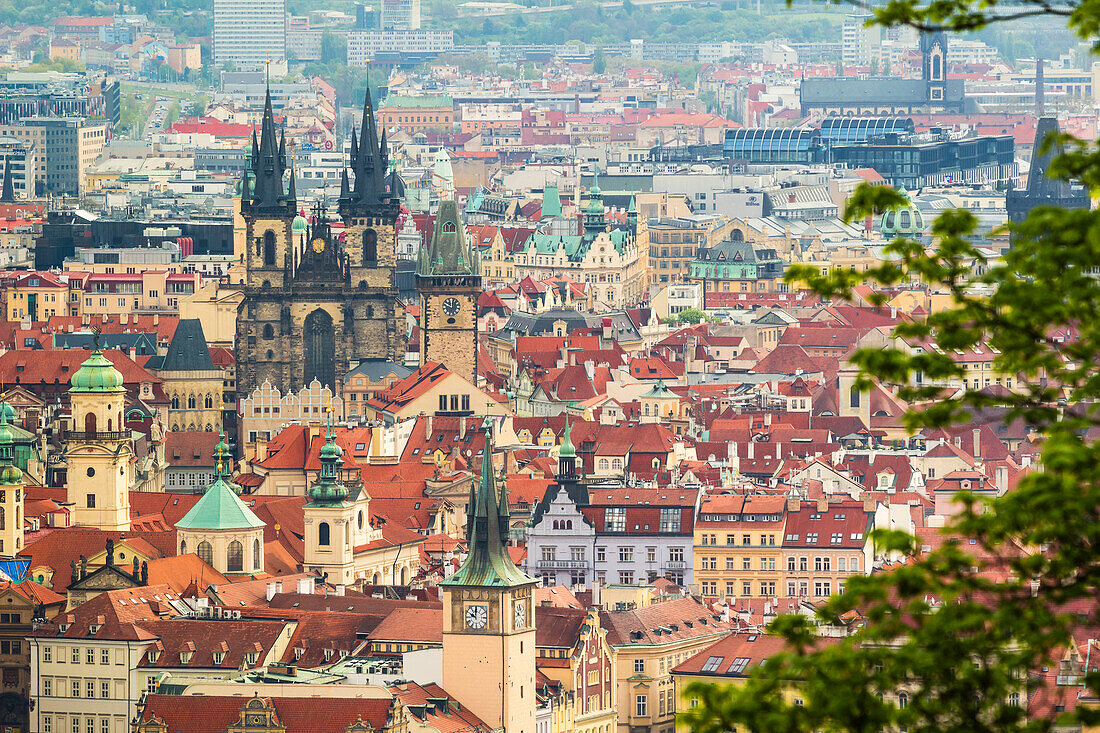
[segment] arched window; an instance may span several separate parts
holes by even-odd
[[[600,471],[605,471],[609,469],[609,463],[608,459],[604,458],[605,459],[600,459],[599,464],[598,463]]]
[[[318,527],[318,544],[321,546],[330,546],[330,525],[326,522],[321,522]]]
[[[92,412],[88,412],[85,417],[84,426],[84,431],[89,434],[97,432],[97,420],[96,415]]]
[[[623,468],[623,463],[622,459],[616,458],[612,459],[611,466],[612,470],[617,471],[621,471]]]
[[[572,529],[572,521],[570,520],[566,520],[566,525],[565,529]]]
[[[372,577],[372,585],[378,585],[380,581],[380,577],[378,573],[374,573]]]
[[[274,330],[272,324],[265,324],[263,331],[263,338],[269,340],[274,337]]]
[[[186,540],[181,540],[180,547],[180,555],[187,554],[187,545]]]
[[[560,528],[560,524],[558,520],[553,520],[552,525],[552,529],[555,530],[559,530]]]
[[[201,559],[206,563],[212,565],[213,561],[213,549],[211,544],[204,540],[198,544],[196,553],[200,559]]]
[[[362,235],[363,259],[364,265],[373,265],[377,264],[377,232],[373,229],[365,229]]]
[[[194,409],[196,406],[196,399],[194,395],[189,395],[187,401],[188,409]]]
[[[860,408],[860,392],[857,386],[853,385],[850,389],[850,407],[855,408]]]
[[[898,694],[898,707],[904,709],[908,704],[908,696],[906,692],[902,692]]]
[[[173,395],[171,399],[171,405],[172,409],[179,409],[180,405],[180,401],[178,396]],[[175,430],[175,428],[172,429]]]
[[[6,515],[4,507],[0,506],[0,530],[6,529]]]
[[[456,229],[455,224],[449,221],[443,223],[442,228],[442,233],[455,233]]]
[[[266,359],[270,361],[274,359],[274,354],[273,350],[268,349],[266,353]]]
[[[275,266],[276,262],[276,236],[273,230],[268,230],[264,233],[263,256],[264,266],[271,267]]]
[[[400,585],[406,585],[408,581],[408,569],[403,567],[401,571],[400,578]]]
[[[942,56],[938,53],[933,53],[931,61],[931,81],[941,81],[943,77],[942,74]]]
[[[243,544],[239,541],[235,540],[227,546],[227,556],[226,567],[228,572],[239,572],[243,571]]]
[[[261,557],[261,545],[259,539],[255,539],[253,545],[253,566],[256,571],[262,570]]]
[[[213,407],[213,401],[211,395],[207,394],[204,399],[204,407],[209,409]]]
[[[107,431],[108,433],[113,432],[113,420],[110,418],[108,418],[107,423]]]

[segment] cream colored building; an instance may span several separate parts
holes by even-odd
[[[71,379],[70,400],[71,426],[66,435],[67,499],[72,505],[73,524],[127,532],[130,528],[129,490],[133,471],[134,447],[130,431],[124,427],[125,390],[122,374],[96,349]]]

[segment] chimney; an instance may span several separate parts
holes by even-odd
[[[972,430],[973,442],[973,457],[976,459],[981,459],[980,436],[981,432],[979,428],[975,428]]]
[[[865,493],[863,497],[863,512],[872,513],[876,511],[878,503],[873,497]]]
[[[275,582],[275,590],[276,594],[281,594],[283,591],[283,584],[281,580]]]
[[[890,313],[891,311],[891,318],[892,320],[896,320],[897,316],[897,307],[895,306],[891,306]]]
[[[433,426],[433,416],[429,415],[426,418],[425,430],[426,434],[426,440],[431,438],[432,434]]]
[[[751,438],[748,442],[748,458],[751,460],[755,458],[755,443]]]
[[[1032,462],[1032,456],[1029,454],[1025,454],[1021,457],[1023,462],[1021,464],[1023,468],[1027,468],[1031,466]]]
[[[345,586],[342,584],[337,584],[335,587],[335,596],[345,596]]]
[[[459,429],[459,435],[460,439],[464,440],[466,432],[466,416],[460,416]]]
[[[1007,467],[1003,465],[998,465],[995,470],[995,482],[998,496],[1007,493],[1008,486]]]
[[[276,582],[269,582],[266,584],[265,597],[267,601],[271,601],[273,597],[276,593]]]
[[[594,372],[595,364],[593,360],[589,360],[584,362],[584,366],[585,370],[587,376],[590,380],[594,378]]]
[[[816,500],[816,510],[819,512],[824,512],[828,510],[828,500],[826,496],[823,495]]]
[[[800,507],[800,501],[799,497],[795,496],[789,496],[787,499],[787,512],[795,512],[799,511]]]

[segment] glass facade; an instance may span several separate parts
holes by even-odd
[[[801,163],[808,164],[824,161],[825,152],[820,131],[811,129],[777,128],[745,128],[727,131],[725,140],[724,151],[726,156],[736,160],[741,159],[756,163]]]
[[[827,145],[833,145],[865,142],[892,134],[910,135],[914,133],[915,127],[911,117],[884,117],[870,118],[848,117],[830,117],[822,121],[820,130],[822,138]]]

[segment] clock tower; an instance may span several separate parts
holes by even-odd
[[[421,364],[430,361],[442,363],[449,370],[476,384],[478,340],[477,325],[477,301],[481,291],[480,261],[475,246],[467,239],[456,201],[444,198],[440,203],[429,245],[421,248],[417,270],[417,287],[420,297],[420,350]]]
[[[486,431],[480,480],[476,492],[472,492],[468,509],[467,537],[469,553],[461,569],[440,583],[444,612],[443,645],[443,688],[494,729],[502,729],[507,733],[535,733],[535,639],[533,591],[538,582],[515,566],[506,549],[508,521],[507,495],[498,496],[491,453],[490,429]]]

